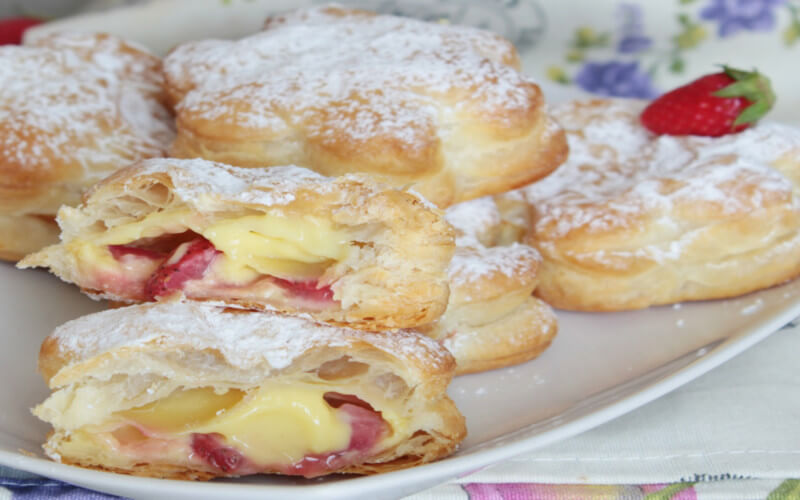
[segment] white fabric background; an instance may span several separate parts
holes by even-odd
[[[742,354],[683,387],[629,414],[576,437],[490,467],[461,479],[456,482],[525,482],[591,484],[641,484],[684,481],[747,478],[764,480],[738,482],[737,489],[746,486],[753,493],[772,490],[783,478],[800,477],[800,326],[780,330]],[[464,498],[459,487],[444,485],[412,497],[416,500],[427,498]]]

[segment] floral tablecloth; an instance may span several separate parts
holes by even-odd
[[[585,485],[522,483],[471,483],[443,486],[413,497],[407,500],[604,500],[702,500],[706,499],[731,500],[741,499],[794,500],[800,498],[800,480],[792,479],[778,481],[749,479],[699,483],[686,482],[669,484],[624,485]],[[41,478],[22,476],[17,472],[0,468],[0,500],[42,500],[49,499],[72,500],[98,500],[119,498],[87,490],[56,481]]]

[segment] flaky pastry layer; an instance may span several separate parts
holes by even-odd
[[[53,459],[92,468],[145,476],[196,479],[269,472],[315,476],[324,473],[374,473],[417,465],[448,455],[465,435],[464,419],[444,392],[452,376],[455,362],[446,350],[423,335],[410,331],[372,333],[315,323],[308,318],[229,310],[205,303],[177,301],[114,309],[76,319],[58,328],[42,345],[38,366],[54,393],[33,412],[55,427],[44,448]],[[258,441],[259,435],[277,427],[307,425],[306,432],[279,434],[273,441]],[[381,432],[358,436],[377,425]],[[274,457],[295,456],[289,463]],[[345,432],[338,442],[336,432]]]
[[[75,283],[91,295],[127,302],[157,300],[178,292],[195,299],[218,300],[251,308],[310,313],[318,319],[376,329],[414,326],[432,321],[443,313],[448,295],[446,268],[454,249],[453,232],[438,211],[416,195],[377,184],[366,176],[350,175],[332,179],[298,167],[278,167],[270,169],[243,169],[201,160],[153,159],[125,168],[92,188],[78,208],[64,207],[58,214],[62,241],[22,260],[19,267],[45,266],[64,280]]]
[[[456,231],[456,251],[447,271],[451,294],[445,314],[436,322],[423,328],[426,333],[441,342],[455,357],[457,364],[456,374],[473,373],[518,364],[535,358],[550,345],[557,332],[557,319],[548,305],[531,295],[539,282],[537,274],[541,258],[535,249],[519,242],[524,239],[530,224],[530,207],[519,195],[506,194],[495,197],[485,197],[452,206],[446,212],[446,218]]]
[[[327,176],[366,171],[395,186],[411,186],[440,207],[518,187],[547,175],[564,160],[567,150],[562,130],[547,115],[541,91],[536,83],[519,72],[519,57],[510,42],[487,31],[328,6],[306,9],[268,19],[264,32],[236,41],[207,40],[182,44],[165,58],[166,89],[175,104],[178,134],[170,153],[178,157],[200,157],[246,167],[291,164],[304,165]]]
[[[110,35],[66,33],[51,35],[37,40],[33,46],[0,46],[0,216],[7,217],[6,224],[17,224],[12,233],[0,232],[0,245],[7,249],[5,258],[17,258],[20,254],[41,248],[30,248],[40,239],[9,237],[25,233],[30,224],[27,216],[40,215],[53,217],[61,204],[78,204],[82,190],[116,170],[138,159],[163,156],[174,136],[171,112],[165,107],[165,96],[161,87],[161,61],[141,48]],[[35,233],[41,230],[33,224],[30,230]]]
[[[800,266],[800,129],[766,122],[740,133],[717,138],[654,136],[641,126],[638,117],[645,104],[641,101],[593,100],[573,102],[556,107],[553,112],[567,132],[571,152],[568,161],[549,177],[522,190],[536,212],[529,241],[543,256],[536,294],[557,308],[593,311],[616,311],[684,301],[731,297],[779,284],[798,275]]]

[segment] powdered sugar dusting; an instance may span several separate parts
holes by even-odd
[[[316,7],[268,20],[265,31],[238,41],[206,41],[181,45],[165,59],[166,80],[184,96],[177,108],[180,116],[191,116],[240,127],[269,131],[278,135],[285,130],[299,128],[322,143],[343,140],[358,143],[377,137],[390,137],[404,148],[418,149],[431,141],[431,129],[438,117],[439,102],[443,99],[457,108],[466,107],[502,124],[505,116],[516,110],[527,110],[538,97],[538,89],[512,66],[517,58],[513,46],[499,36],[472,28],[430,23],[400,17],[363,14],[344,14],[338,7]]]
[[[489,196],[461,203],[448,208],[444,216],[456,231],[456,251],[448,267],[448,275],[451,283],[455,285],[478,281],[499,273],[509,277],[523,273],[534,273],[540,260],[539,252],[530,246],[515,242],[505,246],[495,246],[491,236],[492,230],[502,223],[502,216],[493,198]]]
[[[182,200],[190,204],[219,199],[270,206],[285,205],[293,201],[296,193],[299,189],[321,192],[333,190],[336,179],[323,176],[310,170],[295,166],[280,166],[267,169],[237,167],[201,159],[158,159],[142,160],[135,168],[135,174],[127,181],[134,184],[140,177],[161,173],[168,175],[171,179],[174,186],[173,191]]]
[[[161,88],[160,61],[152,55],[133,51],[130,45],[108,35],[60,34],[41,39],[32,47],[8,46],[0,47],[0,163],[28,171],[28,175],[50,180],[53,158],[79,167],[72,177],[84,187],[92,184],[112,171],[140,158],[163,155],[173,137],[170,113],[160,103]]]
[[[510,277],[521,274],[535,273],[540,259],[539,253],[533,247],[515,242],[508,246],[474,249],[457,248],[448,268],[448,276],[453,284],[476,282],[498,273]]]
[[[501,215],[492,197],[488,196],[450,206],[446,211],[445,216],[446,221],[453,226],[457,233],[456,246],[469,247],[480,246],[480,235],[488,232],[492,227],[501,223]]]
[[[197,350],[213,349],[221,353],[228,363],[240,369],[251,369],[265,362],[274,370],[283,369],[309,350],[321,346],[350,346],[357,342],[367,342],[395,357],[416,359],[429,365],[446,365],[450,355],[433,340],[412,331],[374,333],[317,323],[302,315],[291,316],[264,312],[231,312],[213,304],[188,301],[169,302],[139,305],[107,310],[70,321],[57,328],[53,334],[62,350],[72,353],[80,362],[120,348],[145,346],[154,342]]]
[[[653,136],[639,124],[638,116],[646,103],[639,101],[595,101],[569,103],[554,108],[553,112],[567,132],[570,154],[568,161],[548,177],[526,188],[522,191],[537,210],[535,229],[544,249],[548,246],[544,240],[562,238],[577,230],[594,233],[642,227],[645,220],[659,227],[661,233],[682,236],[667,248],[654,245],[639,245],[636,251],[657,260],[681,258],[681,246],[690,242],[692,234],[684,235],[679,223],[709,213],[718,218],[747,214],[777,200],[785,200],[792,196],[793,184],[771,164],[787,154],[795,154],[800,161],[800,130],[776,124],[762,124],[741,133],[720,138]]]

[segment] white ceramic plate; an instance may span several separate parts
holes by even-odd
[[[48,476],[97,490],[137,498],[168,497],[173,499],[224,498],[232,499],[269,498],[391,498],[409,494],[513,456],[577,434],[623,414],[678,387],[741,352],[800,314],[800,280],[733,300],[667,306],[636,312],[596,314],[559,312],[560,332],[550,349],[537,360],[515,367],[457,378],[448,391],[467,418],[469,434],[458,453],[442,461],[412,469],[369,477],[308,480],[262,476],[240,480],[205,483],[144,479],[80,469],[50,462],[39,452],[48,428],[29,413],[29,409],[47,396],[47,388],[34,369],[40,342],[58,323],[104,307],[42,271],[21,271],[0,263],[0,317],[4,318],[0,356],[0,423],[0,464]]]
[[[0,315],[4,324],[0,357],[0,445],[0,463],[105,492],[136,498],[170,497],[175,500],[206,498],[397,498],[595,427],[654,399],[704,373],[762,339],[800,314],[800,280],[733,300],[688,304],[624,313],[590,314],[559,312],[560,332],[550,349],[539,358],[521,366],[458,378],[448,391],[467,418],[469,436],[456,455],[433,464],[377,476],[312,480],[261,476],[239,480],[197,483],[136,478],[64,466],[45,459],[39,451],[48,429],[28,411],[48,395],[34,368],[40,342],[57,324],[104,307],[43,272],[21,271],[0,263]],[[67,28],[110,31],[138,40],[162,53],[177,42],[207,35],[234,37],[257,29],[266,12],[315,1],[201,0],[168,0],[141,7],[72,19],[32,31],[31,38],[51,30]],[[365,0],[357,3],[434,18],[446,17],[491,27],[520,43],[527,71],[539,77],[546,73],[547,57],[569,45],[568,36],[578,25],[547,31],[548,20],[566,24],[566,4],[511,0],[440,2]],[[581,11],[585,19],[614,21],[610,2],[593,2]],[[548,86],[550,98],[576,96],[575,88]],[[715,59],[713,52],[697,51],[698,58]],[[598,10],[594,18],[586,9]]]

